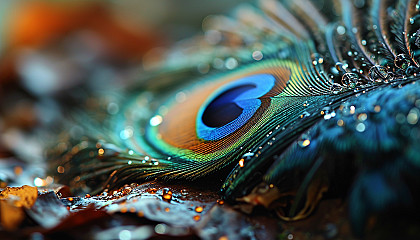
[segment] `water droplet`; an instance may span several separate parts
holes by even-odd
[[[247,152],[249,153],[245,153],[242,157],[242,158],[247,159],[248,159],[254,156],[254,153]]]
[[[203,207],[201,206],[197,206],[195,209],[195,210],[197,213],[201,213],[203,211]]]
[[[163,200],[168,201],[166,202],[170,202],[172,198],[172,191],[168,188],[164,188],[162,192],[162,196]]]
[[[244,162],[245,160],[243,158],[239,160],[239,165],[240,167],[244,167]]]
[[[323,64],[324,60],[322,56],[321,55],[317,53],[313,53],[311,56],[313,60],[312,62],[314,66],[318,65],[319,64]]]
[[[113,102],[112,102],[108,104],[107,109],[108,113],[112,115],[116,114],[117,112],[118,114],[119,108],[118,104],[117,104]]]
[[[418,100],[415,100],[415,106],[418,108],[420,108],[420,99],[416,99]]]
[[[237,67],[238,66],[238,62],[235,58],[231,57],[230,57],[226,59],[225,63],[225,67],[230,70],[231,70]]]
[[[335,68],[340,72],[341,72],[345,71],[343,63],[339,62],[338,61],[335,65]]]
[[[123,189],[123,194],[125,195],[129,194],[132,190],[132,188],[128,186]]]
[[[210,69],[210,68],[209,64],[205,63],[201,63],[197,65],[197,69],[199,73],[203,74],[207,73]]]
[[[351,88],[355,88],[357,86],[359,78],[357,74],[355,73],[345,73],[342,77],[341,83],[346,87]]]
[[[414,18],[410,18],[410,20],[409,18],[410,24],[414,24],[415,21]]]
[[[339,25],[336,30],[338,31],[336,32],[340,35],[344,35],[346,32],[346,30],[344,26]]]
[[[418,68],[413,66],[408,66],[405,73],[407,76],[411,76],[417,73],[415,72],[418,72]]]
[[[131,240],[132,238],[132,236],[131,231],[127,230],[123,230],[119,232],[119,236],[118,234],[120,240]]]
[[[311,114],[306,111],[304,112],[300,115],[301,120],[302,119],[305,118],[311,115]]]
[[[356,109],[355,106],[350,106],[350,114],[354,114]]]
[[[47,184],[45,180],[41,178],[37,177],[34,179],[34,185],[38,187],[46,186]]]
[[[327,110],[324,115],[324,119],[327,120],[328,120],[335,117],[336,115],[335,111],[332,111],[330,114]]]
[[[149,122],[151,126],[157,126],[161,124],[163,120],[162,116],[158,115],[155,115],[155,116],[151,118]]]
[[[104,149],[100,148],[99,150],[98,148],[98,155],[100,156],[104,155],[105,152]]]
[[[395,66],[399,68],[404,70],[408,68],[408,65],[409,67],[411,63],[407,55],[403,54],[399,54],[395,57],[394,62]]]
[[[212,64],[215,69],[222,69],[224,66],[224,62],[223,60],[219,58],[215,58],[213,61],[213,64]]]
[[[379,65],[374,65],[376,66],[371,67],[369,71],[368,75],[371,81],[376,82],[381,82],[387,79],[388,78],[388,74],[385,68]]]
[[[365,121],[367,118],[367,114],[365,113],[360,113],[357,117],[358,120],[361,121]]]
[[[154,229],[157,234],[163,234],[167,233],[167,225],[162,223],[158,224],[157,224]]]
[[[63,166],[58,166],[57,168],[57,172],[60,173],[64,173],[65,169]]]
[[[298,145],[303,148],[309,146],[311,142],[310,139],[310,138],[307,134],[303,134],[298,142]]]
[[[133,136],[134,132],[134,131],[133,127],[129,126],[128,125],[125,129],[120,132],[120,138],[124,140],[125,140]]]
[[[363,46],[366,46],[367,42],[366,40],[362,40],[361,43]]]
[[[253,59],[258,61],[262,59],[263,57],[263,55],[261,51],[255,51],[252,53],[252,57]]]
[[[181,92],[176,93],[175,98],[176,102],[181,103],[186,101],[187,97],[185,93],[181,91]]]
[[[333,83],[330,87],[330,92],[334,94],[337,94],[343,90],[343,88],[340,84],[336,83]]]
[[[406,119],[409,124],[413,125],[417,124],[417,123],[419,119],[420,113],[419,109],[415,108],[412,108],[409,112]]]
[[[356,126],[356,131],[360,132],[364,132],[366,128],[365,124],[363,123],[358,123]]]

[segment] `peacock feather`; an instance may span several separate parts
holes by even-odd
[[[361,234],[370,216],[398,208],[412,209],[418,200],[420,149],[417,145],[420,137],[420,87],[418,82],[420,42],[419,4],[415,1],[386,1],[382,0],[360,1],[288,1],[262,0],[252,5],[241,5],[229,16],[209,16],[203,24],[205,35],[173,48],[159,67],[145,73],[133,84],[123,89],[113,89],[93,95],[86,104],[86,109],[70,111],[58,144],[48,153],[56,178],[76,189],[92,192],[118,187],[130,182],[159,181],[199,181],[203,179],[213,179],[213,186],[220,187],[223,198],[238,206],[261,205],[276,212],[279,217],[286,220],[298,220],[309,216],[321,199],[332,195],[350,199],[349,210],[354,229]]]

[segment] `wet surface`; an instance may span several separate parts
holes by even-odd
[[[331,239],[337,238],[352,239],[348,222],[346,218],[346,205],[338,200],[331,200],[322,202],[312,218],[302,221],[286,223],[278,219],[275,214],[264,209],[256,209],[250,214],[245,214],[236,208],[225,203],[216,192],[180,185],[152,182],[139,185],[134,183],[113,191],[105,191],[95,196],[73,196],[67,186],[55,186],[38,188],[38,197],[31,207],[19,207],[24,211],[24,216],[19,222],[15,222],[14,230],[10,232],[4,229],[0,231],[1,239],[54,239],[58,238],[71,239],[218,239]],[[0,200],[3,205],[7,200]],[[14,205],[8,201],[9,206]]]
[[[169,237],[193,239],[229,239],[267,239],[268,232],[264,222],[253,220],[224,204],[214,192],[207,190],[200,190],[169,185],[163,185],[156,183],[148,183],[140,185],[134,184],[109,193],[105,192],[95,196],[72,197],[68,196],[59,198],[61,188],[55,190],[47,189],[39,189],[39,194],[35,203],[30,207],[24,209],[26,216],[20,223],[16,223],[16,227],[24,230],[20,232],[15,231],[12,238],[40,237],[48,239],[65,236],[72,238],[117,239],[139,239],[160,238],[165,239]],[[10,234],[2,230],[0,234],[6,238]]]

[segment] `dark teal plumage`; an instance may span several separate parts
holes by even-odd
[[[417,144],[420,139],[419,122],[413,118],[410,123],[405,120],[396,121],[397,116],[407,116],[411,113],[419,111],[420,97],[420,85],[411,83],[402,88],[388,86],[379,91],[373,91],[344,103],[336,112],[336,116],[329,120],[322,120],[302,136],[310,141],[310,145],[304,147],[298,143],[293,143],[285,153],[278,157],[270,167],[264,178],[267,183],[282,187],[298,179],[302,182],[308,172],[320,161],[332,190],[336,194],[349,195],[350,216],[355,227],[359,233],[363,232],[363,227],[368,217],[373,214],[377,214],[387,209],[398,207],[404,208],[408,206],[416,208],[415,204],[419,201],[418,187],[415,183],[419,170],[420,150]],[[355,107],[354,113],[350,113],[350,105]],[[357,128],[358,124],[363,124],[364,128]],[[307,188],[302,185],[298,188]],[[367,117],[363,121],[365,113]]]

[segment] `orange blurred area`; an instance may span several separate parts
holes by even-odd
[[[40,49],[60,44],[72,35],[79,34],[89,35],[90,37],[85,38],[85,43],[92,49],[98,48],[101,52],[101,56],[114,61],[127,62],[135,62],[140,61],[142,56],[149,50],[162,44],[164,38],[160,37],[158,33],[150,29],[137,21],[133,24],[130,20],[123,19],[122,13],[118,14],[112,10],[110,5],[105,2],[95,1],[17,1],[9,11],[9,15],[5,20],[4,32],[2,40],[4,44],[0,60],[0,82],[14,81],[17,77],[16,72],[16,59],[22,49]]]
[[[71,32],[85,30],[91,31],[103,39],[114,54],[120,57],[136,58],[156,45],[158,40],[156,33],[152,32],[144,26],[136,26],[136,29],[126,26],[114,16],[107,6],[98,2],[79,2],[61,1],[57,2],[49,1],[26,1],[20,3],[8,22],[10,23],[9,30],[5,35],[11,49],[26,47],[40,47],[53,42],[56,40],[64,37]]]
[[[83,103],[85,97],[99,86],[122,85],[130,78],[131,73],[141,69],[143,56],[153,48],[167,45],[169,40],[147,23],[143,23],[142,16],[137,17],[127,13],[120,5],[109,1],[98,1],[94,0],[80,1],[67,0],[57,1],[46,0],[22,1],[21,0],[0,3],[0,55],[0,158],[11,155],[10,149],[17,145],[14,138],[9,136],[19,131],[30,131],[43,124],[48,125],[59,118],[61,109],[57,105],[62,104],[76,105]],[[134,3],[136,8],[142,8],[142,3]]]

